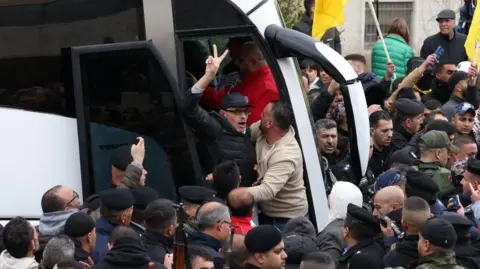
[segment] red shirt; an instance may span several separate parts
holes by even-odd
[[[236,217],[232,216],[231,219],[231,225],[234,225],[235,227],[235,233],[237,234],[241,234],[245,235],[253,228],[251,224],[252,217],[251,215],[247,217]]]
[[[262,112],[266,105],[271,102],[280,99],[277,87],[271,71],[267,65],[255,71],[246,76],[241,82],[232,89],[228,89],[224,91],[218,91],[208,87],[204,92],[202,98],[202,102],[211,106],[220,111],[222,98],[227,94],[233,92],[239,92],[248,98],[249,102],[252,106],[252,110],[246,124],[250,126],[250,125],[260,120]]]

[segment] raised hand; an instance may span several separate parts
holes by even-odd
[[[212,46],[213,50],[213,56],[209,56],[206,61],[206,66],[205,75],[206,75],[213,79],[215,77],[220,65],[227,55],[229,51],[227,49],[219,58],[218,54],[217,47],[215,44]]]

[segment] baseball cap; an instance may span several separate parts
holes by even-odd
[[[234,92],[234,93],[227,94],[222,100],[221,105],[221,109],[223,110],[234,107],[252,107],[249,103],[248,97],[244,96],[238,92]]]
[[[429,149],[435,149],[446,148],[451,151],[455,153],[459,153],[459,148],[454,145],[450,142],[449,138],[446,133],[446,132],[441,131],[433,130],[424,134],[420,139],[420,144],[424,146]]]
[[[440,11],[440,12],[437,16],[436,21],[437,19],[437,22],[442,19],[451,19],[455,20],[456,16],[455,11],[448,9],[447,9]]]
[[[474,116],[476,112],[474,108],[471,104],[467,102],[462,102],[464,103],[457,104],[454,108],[454,112],[453,116],[457,115],[464,116],[466,113],[471,112]]]

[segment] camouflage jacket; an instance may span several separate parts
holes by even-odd
[[[410,264],[406,269],[467,269],[463,267],[458,265],[457,265],[454,251],[438,252],[422,258]],[[397,267],[393,268],[389,267],[384,269],[405,269],[402,267]]]

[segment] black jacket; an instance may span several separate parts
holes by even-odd
[[[404,127],[399,124],[394,124],[394,130],[391,141],[392,151],[395,151],[403,148],[408,145],[409,141],[411,140],[414,135],[414,134],[409,133]]]
[[[114,247],[107,253],[104,259],[93,267],[93,269],[121,269],[125,268],[132,269],[147,269],[148,265],[151,261],[149,257],[146,249],[140,239],[130,238],[120,238],[115,241]],[[159,264],[159,268],[163,268],[163,266]]]
[[[416,260],[420,257],[417,248],[419,237],[418,235],[410,235],[405,237],[402,241],[396,243],[396,247],[385,255],[383,259],[385,267],[402,267],[407,268],[407,265]]]
[[[336,51],[340,54],[342,53],[341,44],[341,42],[339,32],[336,27],[334,27],[327,30],[321,40],[324,43]],[[313,21],[305,12],[302,17],[292,28],[292,29],[303,33],[307,35],[312,36],[312,31]]]
[[[170,239],[161,234],[157,233],[147,230],[143,235],[141,239],[145,246],[147,250],[148,254],[152,261],[157,262],[163,264],[164,260],[166,254],[172,253],[173,247],[173,239]]]
[[[471,244],[468,240],[462,238],[457,240],[457,242],[454,248],[457,264],[466,268],[473,269],[480,269],[480,249]]]
[[[380,174],[389,169],[388,162],[389,157],[393,154],[393,148],[390,144],[389,146],[385,146],[382,151],[380,151],[375,147],[374,146],[372,157],[369,162],[369,166],[373,173],[375,177],[378,177]]]
[[[89,256],[90,258],[90,253],[89,253],[82,248],[82,245],[80,241],[75,238],[71,237],[70,238],[74,243],[75,244],[75,248],[74,259],[77,261],[88,262]]]
[[[203,233],[199,231],[195,232],[195,233],[188,237],[188,247],[196,248],[200,248],[205,250],[209,252],[210,255],[214,258],[218,256],[218,252],[222,245],[222,243],[218,240],[211,236]]]
[[[375,264],[383,264],[383,260],[384,252],[383,248],[373,239],[369,239],[358,242],[355,246],[348,249],[346,253],[341,256],[339,262],[339,269],[356,268],[360,268],[358,264],[354,263],[358,261],[353,262],[351,261],[354,256],[362,253],[368,255],[375,260]]]
[[[440,59],[442,61],[450,61],[457,64],[468,59],[464,46],[467,36],[456,32],[450,41],[448,36],[438,33],[433,35],[426,38],[421,49],[420,56],[425,59],[430,55],[434,53],[440,45],[444,49],[444,53]]]
[[[195,94],[189,89],[186,94],[183,104],[183,111],[186,116],[188,124],[193,128],[200,141],[200,146],[204,145],[206,148],[200,148],[201,161],[206,174],[212,173],[215,166],[220,162],[224,160],[235,160],[239,168],[242,177],[241,186],[251,186],[256,179],[256,173],[253,169],[256,162],[256,154],[255,149],[250,139],[250,133],[248,128],[246,134],[237,132],[225,117],[216,112],[206,112],[199,104],[202,94]]]

